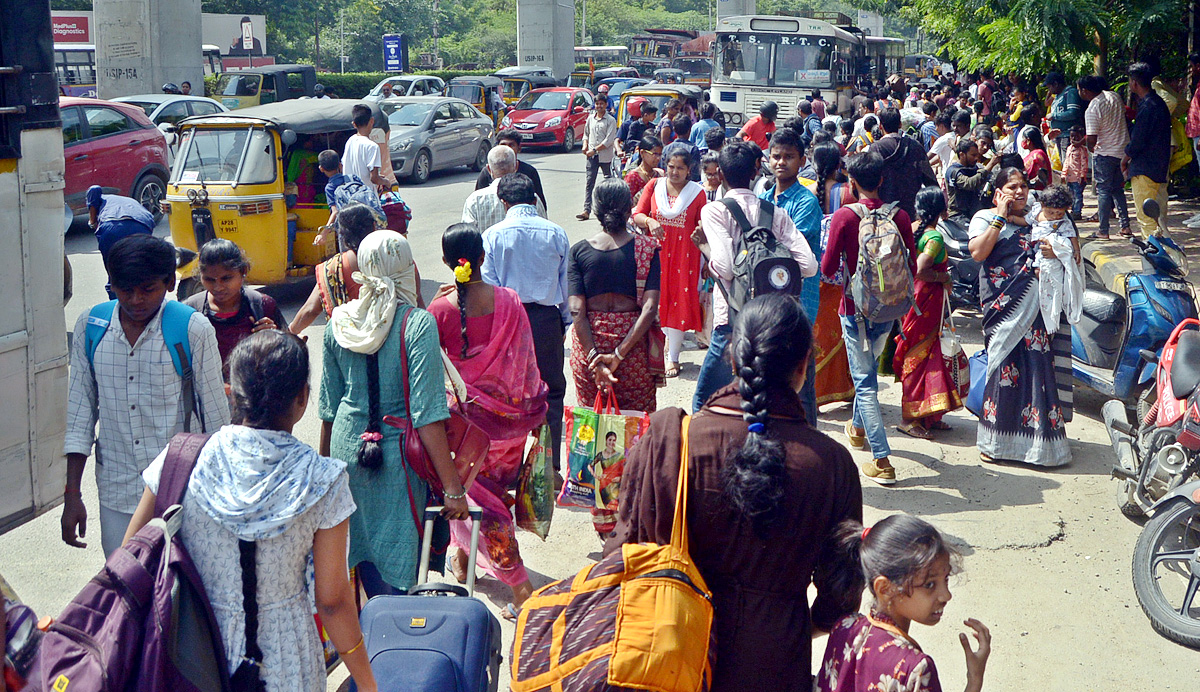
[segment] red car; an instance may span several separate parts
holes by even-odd
[[[106,194],[118,194],[137,199],[158,219],[162,213],[159,203],[164,195],[169,174],[167,153],[168,146],[163,133],[156,128],[141,108],[135,105],[89,98],[61,97],[60,101],[65,163],[66,202],[76,215],[86,215],[86,191],[92,184],[102,185]]]
[[[520,133],[523,146],[559,146],[564,151],[571,151],[582,137],[586,121],[593,108],[594,98],[588,89],[573,87],[552,87],[532,90],[522,97],[501,122],[501,127],[505,129],[513,128]]]

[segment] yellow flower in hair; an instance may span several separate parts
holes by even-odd
[[[454,268],[454,273],[457,283],[467,283],[471,280],[472,274],[472,269],[471,264],[468,260],[460,259],[458,267]]]

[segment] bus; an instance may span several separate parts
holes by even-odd
[[[624,46],[576,46],[574,52],[576,65],[587,64],[591,61],[598,68],[613,65],[625,66],[628,62],[629,56],[629,49]]]
[[[712,83],[712,100],[724,114],[728,125],[738,127],[756,114],[765,101],[774,101],[779,107],[777,119],[781,122],[795,115],[800,101],[817,90],[830,105],[827,113],[849,113],[853,88],[864,52],[862,35],[853,33],[824,21],[797,17],[755,15],[720,18],[716,28]]]
[[[206,76],[218,74],[224,71],[223,65],[220,52],[221,50],[219,46],[210,44],[202,44],[202,54],[204,74]]]
[[[95,46],[91,44],[67,43],[55,43],[53,47],[55,67],[58,79],[60,95],[96,98],[97,88],[95,53]]]
[[[633,37],[628,64],[638,69],[642,75],[652,75],[656,69],[671,67],[673,61],[678,55],[682,45],[698,37],[697,31],[677,29],[647,29],[645,34]]]
[[[890,74],[902,74],[904,69],[906,41],[902,38],[875,36],[867,35],[865,39],[866,43],[866,63],[863,73],[868,73],[877,84],[883,83]]]

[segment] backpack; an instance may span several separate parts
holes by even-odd
[[[206,429],[201,402],[195,393],[194,376],[190,341],[188,337],[188,326],[191,316],[197,311],[181,302],[170,300],[162,305],[162,334],[175,369],[182,381],[181,399],[184,405],[184,432],[190,432],[193,413],[199,417],[201,431]],[[118,302],[114,300],[95,305],[88,314],[85,332],[85,348],[93,379],[95,380],[94,354],[100,341],[107,332]]]
[[[814,114],[805,118],[803,128],[800,134],[801,142],[806,151],[809,147],[815,134],[822,129],[821,120]]]
[[[376,221],[376,229],[382,229],[387,227],[387,219],[382,207],[379,196],[374,188],[367,185],[355,175],[347,176],[347,180],[335,189],[334,194],[335,198],[334,204],[340,210],[351,204],[363,204],[370,209]]]
[[[1006,94],[997,86],[993,85],[989,85],[991,89],[991,100],[989,108],[993,117],[998,118],[1004,115],[1008,107],[1008,99]]]
[[[248,304],[250,310],[253,324],[266,317],[263,297],[262,293],[252,289],[247,289],[242,293]],[[184,304],[202,314],[207,303],[208,295],[207,291],[203,291],[195,294],[187,299]]]
[[[869,209],[863,202],[847,205],[860,219],[858,232],[859,254],[854,275],[849,279],[849,287],[865,348],[871,348],[865,337],[865,322],[886,323],[902,318],[914,304],[914,279],[909,263],[909,254],[894,219],[898,208],[897,203],[886,204],[876,209]]]
[[[231,692],[230,678],[221,635],[202,582],[178,533],[182,523],[181,503],[195,462],[209,435],[180,434],[171,439],[161,476],[154,518],[108,558],[103,568],[81,591],[48,628],[41,642],[40,688],[57,692],[130,691]]]
[[[791,255],[790,251],[778,241],[771,229],[775,208],[770,202],[760,199],[759,225],[752,226],[742,209],[735,200],[726,198],[721,200],[742,231],[733,244],[733,277],[730,288],[726,290],[721,280],[716,282],[726,300],[731,314],[739,312],[746,303],[757,296],[776,292],[800,297],[802,280],[799,264]]]

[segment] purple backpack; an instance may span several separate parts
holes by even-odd
[[[41,689],[56,692],[120,692],[129,691],[230,692],[230,678],[221,636],[202,583],[178,534],[182,520],[180,506],[193,468],[208,435],[180,433],[171,440],[162,473],[155,508],[155,518],[108,558],[103,569],[89,582],[48,629],[41,643]]]

